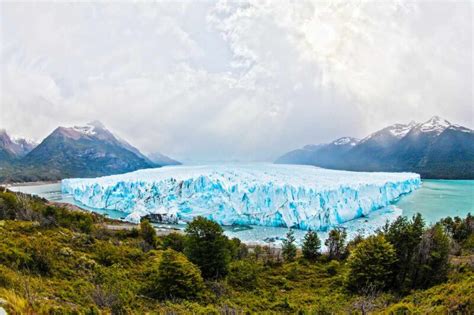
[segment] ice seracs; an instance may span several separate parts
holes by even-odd
[[[89,179],[67,179],[62,181],[62,192],[71,195],[75,200],[91,208],[117,210],[125,212],[128,220],[135,221],[148,214],[152,214],[166,222],[186,222],[199,215],[204,216],[224,225],[254,225],[288,227],[307,229],[322,230],[365,215],[389,204],[405,193],[409,193],[419,187],[421,183],[419,175],[412,173],[369,173],[338,171],[317,168],[312,166],[261,164],[243,165],[182,166],[143,170],[125,174]]]

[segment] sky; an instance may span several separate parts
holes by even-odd
[[[473,7],[470,1],[330,1],[190,1],[145,3],[65,3],[1,2],[0,10],[0,126],[11,134],[41,140],[58,126],[80,125],[98,119],[115,133],[146,153],[157,151],[185,161],[270,161],[289,150],[308,144],[327,142],[343,136],[363,137],[392,123],[427,120],[434,115],[439,115],[453,122],[472,128],[474,124],[473,107]]]

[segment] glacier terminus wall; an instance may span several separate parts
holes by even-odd
[[[333,226],[364,216],[393,202],[402,195],[409,193],[421,186],[420,175],[412,173],[396,173],[352,172],[323,169],[311,166],[262,164],[237,164],[230,165],[178,166],[141,170],[125,174],[85,179],[66,179],[62,181],[62,193],[72,195],[75,201],[88,207],[98,209],[120,210],[126,214],[126,220],[137,222],[145,215],[152,214],[166,223],[178,223],[187,222],[198,216],[204,216],[223,225],[257,225],[319,230],[325,230]]]

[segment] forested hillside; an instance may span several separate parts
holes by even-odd
[[[401,218],[367,239],[360,237],[348,242],[344,230],[330,230],[325,252],[321,253],[321,243],[316,234],[308,231],[302,249],[296,249],[291,230],[281,249],[266,247],[248,247],[236,239],[227,239],[219,225],[203,218],[198,218],[188,224],[184,234],[158,235],[147,220],[132,229],[98,215],[53,205],[40,198],[5,191],[0,194],[0,305],[12,314],[149,314],[170,313],[220,314],[260,313],[336,314],[354,312],[409,314],[415,313],[430,314],[452,313],[467,314],[474,312],[473,234],[474,222],[470,214],[465,218],[448,218],[433,226],[426,226],[420,215],[410,219]]]

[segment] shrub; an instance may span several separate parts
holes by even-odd
[[[169,248],[168,250],[164,251],[160,262],[157,268],[152,269],[148,277],[149,281],[147,289],[150,296],[162,299],[178,298],[183,299],[189,299],[196,298],[203,288],[203,280],[199,270],[195,265],[188,261],[184,255]]]
[[[40,238],[42,239],[32,241],[28,250],[31,258],[31,261],[28,267],[31,270],[37,272],[42,275],[46,275],[50,274],[55,270],[54,265],[54,258],[56,254],[57,256],[57,251],[53,248],[50,240],[46,238]]]
[[[147,244],[153,248],[157,247],[156,246],[157,241],[156,232],[155,228],[151,225],[149,221],[145,219],[140,222],[140,235]]]
[[[91,293],[91,298],[98,307],[103,308],[110,309],[113,314],[128,314],[127,309],[134,299],[135,299],[136,289],[133,285],[133,282],[129,281],[129,273],[120,266],[116,265],[111,267],[98,267],[92,280],[94,287]]]
[[[136,247],[123,246],[119,246],[115,245],[110,242],[106,241],[99,241],[94,246],[94,251],[95,255],[93,256],[96,261],[106,267],[111,266],[115,264],[121,264],[125,266],[132,265],[142,260],[144,256],[144,253]]]
[[[13,193],[9,192],[0,192],[0,219],[3,220],[10,220],[15,219],[15,214],[17,207],[16,197]]]
[[[229,240],[223,233],[222,228],[216,223],[202,217],[196,217],[193,221],[189,223],[185,230],[187,235],[184,252],[190,261],[197,265],[200,269],[204,278],[209,279],[222,277],[226,275],[228,271],[228,266],[231,258],[231,254],[229,248]]]
[[[41,222],[42,226],[59,226],[67,228],[85,233],[89,233],[93,231],[94,218],[92,214],[79,211],[72,211],[62,207],[52,206],[49,205],[41,209],[41,216],[42,214]]]
[[[387,313],[391,315],[410,315],[415,313],[416,311],[414,306],[410,303],[398,303],[393,305],[387,309]]]
[[[287,261],[293,261],[295,258],[297,253],[297,249],[295,244],[295,240],[294,233],[291,229],[287,232],[286,239],[283,240],[282,250],[282,254],[286,262]]]
[[[228,274],[227,279],[228,283],[234,287],[250,290],[254,290],[257,286],[260,267],[257,263],[251,262],[245,260],[242,260],[231,263]]]
[[[0,265],[0,287],[11,287],[14,283],[16,278],[14,272],[8,268],[2,265]]]
[[[383,289],[387,288],[390,281],[393,265],[396,260],[396,255],[393,246],[381,235],[371,236],[357,245],[357,246],[351,254],[349,258],[348,263],[350,269],[348,279],[348,284],[350,288],[356,291],[361,291],[367,287],[371,287],[375,289]]]
[[[174,250],[178,252],[184,252],[184,251],[186,236],[175,232],[173,232],[163,237],[162,241],[162,245],[163,249],[167,249],[169,248]]]
[[[339,261],[335,260],[331,260],[331,261],[327,263],[326,268],[326,272],[327,272],[329,276],[334,276],[337,274],[339,267],[340,269],[340,265]]]
[[[229,242],[229,247],[232,259],[237,260],[246,258],[248,255],[248,247],[237,238],[232,238]]]
[[[108,242],[99,242],[94,246],[94,250],[95,254],[94,257],[97,262],[105,266],[111,266],[115,264],[120,262],[121,258],[121,254],[118,248],[110,243]]]
[[[305,235],[302,247],[302,252],[304,257],[309,260],[315,260],[320,256],[320,252],[321,242],[316,232],[309,230]]]

